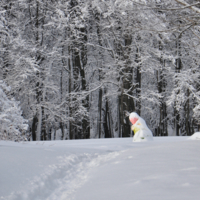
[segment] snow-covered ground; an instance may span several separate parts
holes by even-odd
[[[62,200],[136,200],[200,200],[200,134],[191,138],[187,137],[166,137],[154,138],[154,141],[150,142],[133,143],[131,138],[101,139],[63,141],[32,142],[19,143],[0,141],[0,200]]]

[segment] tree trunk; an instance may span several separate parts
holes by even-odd
[[[185,105],[185,123],[186,135],[189,136],[191,135],[190,126],[190,118],[189,117],[190,111],[189,107],[190,108],[189,102],[189,98],[190,94],[189,89],[187,89],[186,94],[187,99]]]
[[[141,115],[141,64],[139,64],[136,69],[136,98],[137,96],[136,104],[135,108],[138,115]],[[136,63],[137,63],[141,62],[139,52],[139,50],[137,46],[136,53],[136,60],[135,58]]]
[[[101,138],[101,126],[102,122],[101,124],[102,119],[101,121],[102,115],[101,117],[102,113],[102,94],[103,92],[101,87],[99,90],[98,105],[98,112],[97,123],[97,127],[98,137]]]
[[[49,138],[47,138],[46,123],[44,109],[43,105],[41,108],[42,110],[42,114],[41,129],[41,140],[46,140]]]
[[[37,124],[38,120],[37,116],[34,116],[32,124],[32,129],[31,127],[32,133],[32,140],[35,141],[36,141],[36,136]]]
[[[158,137],[159,136],[166,136],[168,135],[167,130],[167,119],[166,121],[167,115],[166,110],[165,93],[165,80],[164,75],[165,65],[165,61],[163,59],[162,55],[163,47],[160,41],[159,42],[159,51],[161,52],[160,63],[160,67],[157,71],[157,83],[158,93],[163,97],[159,98],[160,105],[159,107],[160,113],[159,111],[160,116],[159,121],[159,126],[157,130]],[[161,35],[159,35],[160,37],[160,39],[162,39]]]
[[[42,127],[42,109],[43,108],[39,107],[38,112],[38,117],[37,130],[36,139],[37,141],[41,140],[41,135],[42,137],[41,133]]]
[[[72,57],[70,60],[70,58],[71,56],[69,56],[68,61],[69,76],[68,89],[69,99],[68,114],[70,118],[68,127],[69,131],[69,138],[70,140],[75,138],[74,137],[74,136],[72,128],[72,124],[71,119],[72,115],[71,100],[72,102],[71,98],[71,94],[72,82],[72,75],[71,62]],[[71,55],[71,50],[69,45],[68,50],[68,54]]]
[[[103,92],[102,88],[99,89],[98,100],[98,112],[97,123],[97,127],[98,137],[101,138],[102,136],[102,104]],[[96,24],[97,28],[97,33],[99,47],[100,45],[102,48],[102,42],[100,26],[99,27],[100,21],[100,15],[97,10],[94,17],[97,22]],[[99,82],[101,82],[103,77],[102,76],[102,65],[101,61],[97,61],[98,63],[98,74]],[[99,51],[98,52],[100,59],[103,59],[101,50]],[[100,67],[99,65],[100,62]]]
[[[130,127],[130,123],[128,117],[124,114],[127,112],[131,112],[135,110],[134,102],[132,98],[129,97],[129,95],[132,95],[132,84],[133,72],[131,64],[130,54],[131,50],[132,38],[130,34],[126,34],[124,40],[125,46],[121,53],[121,59],[125,62],[124,66],[122,70],[121,77],[121,89],[120,87],[121,93],[118,98],[119,108],[119,133],[120,137],[130,137],[130,132],[131,134]],[[119,44],[118,46],[119,48],[116,50],[120,51],[121,47],[120,49]]]
[[[180,34],[177,39],[176,43],[177,53],[178,58],[176,60],[176,64],[175,73],[180,73],[181,67],[182,69],[181,54],[181,34]],[[175,124],[174,122],[175,127],[173,128],[175,128],[175,132],[178,137],[180,134],[180,115],[178,109],[176,107],[176,102],[173,104],[175,105],[174,108]],[[175,82],[175,87],[179,86],[178,85],[178,81]],[[178,94],[181,92],[179,91],[176,93]]]
[[[105,104],[104,117],[104,123],[103,121],[104,130],[105,138],[110,138],[112,137],[110,123],[109,114],[109,110],[108,99],[106,96],[105,100]]]
[[[63,68],[62,66],[60,73],[60,96],[61,94],[60,101],[62,105],[63,99]],[[64,138],[64,127],[62,117],[60,120],[61,137],[61,140],[65,139]],[[62,54],[64,57],[64,47],[62,47]],[[63,58],[62,60],[63,66],[65,65],[64,62]]]

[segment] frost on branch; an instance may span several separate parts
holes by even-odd
[[[18,104],[20,104],[18,102],[13,99],[9,100],[4,91],[9,91],[10,88],[2,81],[0,81],[0,140],[9,140],[18,141],[27,140],[27,137],[25,133],[28,127],[27,122],[22,116],[22,112]]]

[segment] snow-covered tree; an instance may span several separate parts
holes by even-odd
[[[20,107],[19,106],[19,102],[15,101],[15,99],[8,99],[6,92],[7,91],[10,89],[3,81],[0,81],[0,140],[11,140],[16,141],[27,140],[28,138],[28,134],[27,136],[26,132],[28,128],[27,120],[24,119],[22,115],[22,111]]]
[[[194,0],[152,0],[148,1],[142,0],[108,0],[104,1],[98,0],[22,0],[18,1],[10,0],[1,0],[0,5],[0,65],[0,76],[11,88],[9,95],[19,101],[22,109],[24,118],[29,120],[29,127],[33,140],[46,140],[55,138],[56,132],[62,133],[60,139],[115,137],[127,137],[131,135],[130,123],[125,113],[134,111],[141,115],[146,121],[155,136],[174,134],[178,135],[191,134],[199,123],[199,76],[200,51],[199,46],[199,3]]]

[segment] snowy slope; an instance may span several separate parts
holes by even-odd
[[[164,137],[160,138],[154,138],[154,142],[133,143],[131,138],[124,138],[91,140],[57,141],[39,142],[19,143],[0,141],[0,199],[9,200],[68,200],[72,199],[77,200],[135,200],[163,200],[168,199],[173,200],[198,200],[200,195],[200,141],[196,140],[188,140],[188,137]]]

